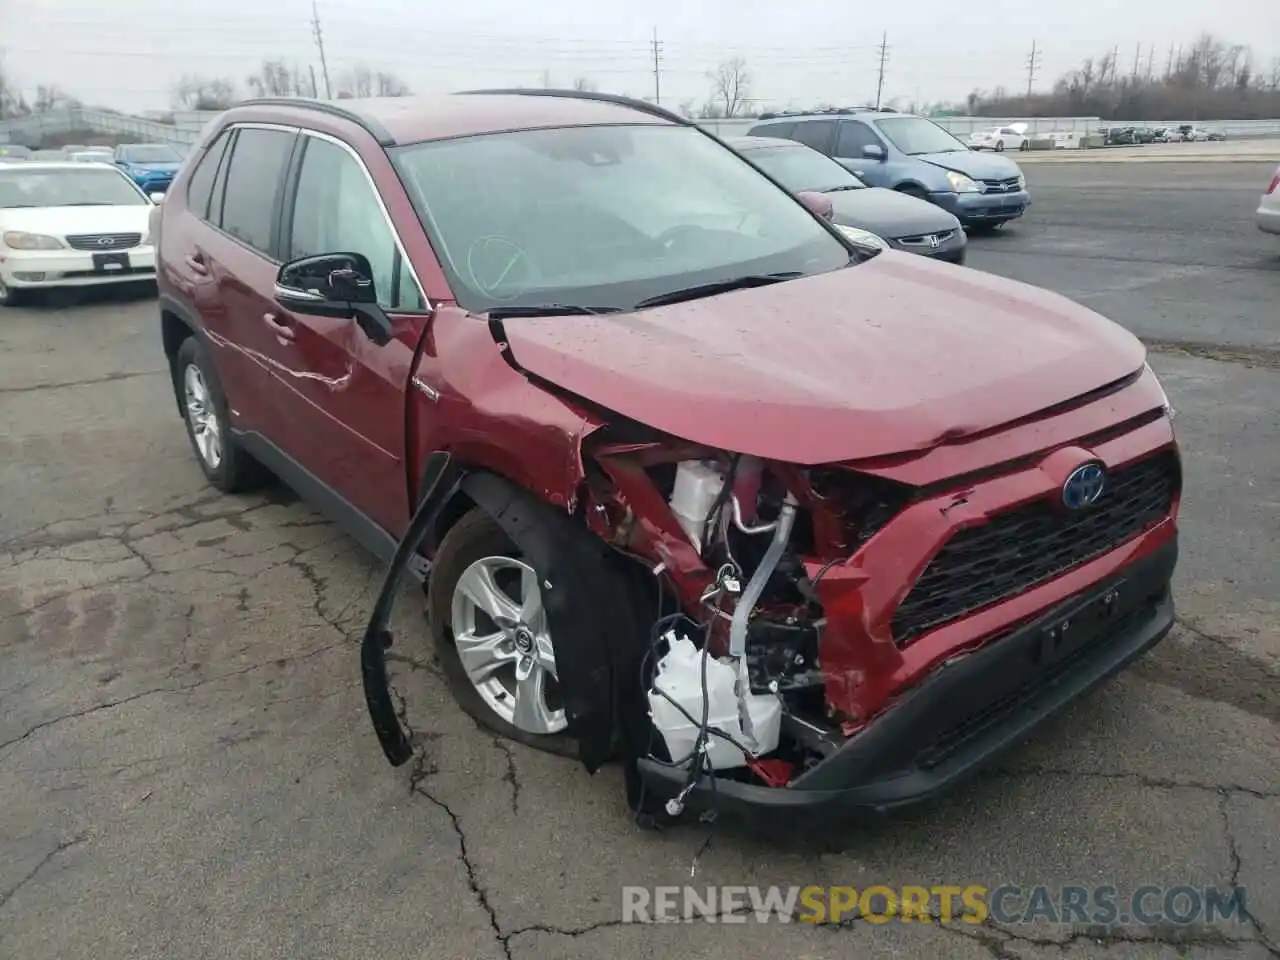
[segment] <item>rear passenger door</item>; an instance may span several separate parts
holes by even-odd
[[[405,461],[406,395],[413,358],[429,319],[424,296],[362,158],[352,146],[327,135],[304,131],[288,180],[280,249],[285,260],[327,253],[354,252],[369,258],[377,299],[392,321],[393,339],[381,347],[370,340],[353,318],[333,318],[292,313],[276,304],[273,309],[292,332],[289,344],[279,355],[290,434],[302,447],[298,457],[315,477],[384,529],[398,536],[404,526],[409,499]]]
[[[219,369],[236,429],[257,432],[287,450],[287,432],[279,416],[279,382],[274,373],[277,334],[266,319],[273,311],[272,293],[279,262],[275,254],[285,174],[297,137],[295,129],[246,124],[234,128],[211,192],[207,224],[214,229],[203,231],[196,268],[204,273],[218,305],[216,313],[203,318],[218,347]]]

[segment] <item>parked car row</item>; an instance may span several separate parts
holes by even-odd
[[[154,250],[150,242],[148,217],[160,194],[149,197],[135,181],[114,165],[103,162],[80,162],[65,156],[57,161],[32,160],[0,165],[0,307],[17,305],[32,293],[57,288],[85,286],[154,279]]]
[[[19,145],[0,145],[0,164],[36,161],[67,161],[79,163],[107,163],[116,165],[125,172],[147,193],[162,193],[166,191],[181,163],[183,155],[173,145],[165,143],[121,144],[113,148],[108,146],[68,145],[57,149],[35,150]]]

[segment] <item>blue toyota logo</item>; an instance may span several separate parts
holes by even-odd
[[[1075,469],[1067,478],[1062,488],[1062,503],[1068,510],[1080,510],[1097,502],[1105,489],[1106,475],[1104,467],[1097,463],[1089,463]]]

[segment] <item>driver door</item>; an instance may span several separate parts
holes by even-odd
[[[353,148],[304,132],[286,192],[281,238],[282,260],[329,253],[356,252],[369,259],[377,299],[392,321],[394,338],[383,346],[370,341],[355,319],[296,314],[275,303],[275,322],[282,331],[278,377],[283,383],[290,427],[303,467],[365,516],[396,536],[404,527],[409,500],[404,459],[406,391],[415,350],[428,322],[423,295],[362,161]]]

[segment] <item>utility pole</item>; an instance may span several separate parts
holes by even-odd
[[[1165,75],[1166,80],[1173,75],[1174,51],[1174,45],[1171,41],[1170,45]]]
[[[660,68],[662,49],[662,45],[658,38],[656,26],[654,25],[651,42],[653,62],[654,84],[654,103],[660,105],[661,101],[661,93]]]
[[[313,19],[312,19],[313,37],[318,50],[322,68],[322,73],[325,85],[326,99],[332,99],[332,93],[320,21],[318,13],[317,0],[312,0]]]
[[[1027,59],[1027,68],[1028,74],[1026,95],[1029,99],[1032,93],[1034,78],[1040,66],[1040,59],[1042,56],[1042,51],[1038,51],[1035,39],[1033,39],[1031,51]]]
[[[1136,44],[1135,53],[1135,58],[1133,63],[1132,80],[1135,84],[1137,79],[1140,68],[1141,58],[1141,44],[1140,42]]]
[[[885,68],[888,58],[887,31],[882,34],[882,43],[878,46],[879,56],[879,68],[876,101],[876,109],[880,110]]]
[[[1148,82],[1152,81],[1154,68],[1155,45],[1153,43],[1149,49],[1147,71],[1146,77]]]
[[[314,65],[310,63],[309,68],[310,74],[311,94],[312,98],[318,99],[318,91],[317,80]]]

